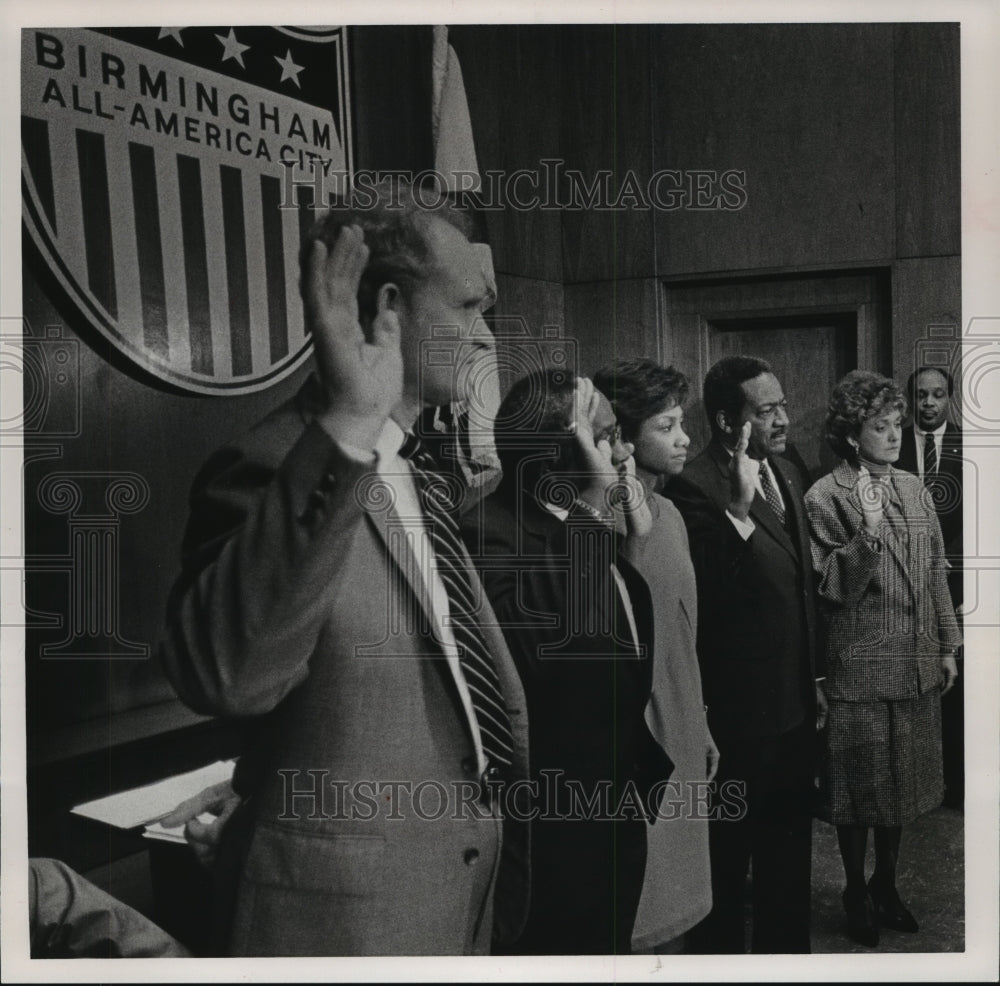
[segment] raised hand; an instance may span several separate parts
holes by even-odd
[[[320,424],[338,441],[364,449],[373,448],[385,422],[402,397],[403,370],[398,319],[393,311],[386,309],[377,314],[372,327],[371,341],[367,340],[358,318],[357,292],[369,253],[359,226],[341,228],[332,251],[320,240],[314,242],[307,266],[303,291],[306,327],[312,333],[319,374],[326,396],[327,408],[319,417]]]
[[[884,493],[880,484],[873,481],[867,468],[861,464],[859,471],[858,482],[856,487],[862,509],[865,528],[870,532],[874,533],[878,528],[883,518],[884,508],[883,499]]]
[[[624,448],[629,450],[628,458],[618,464],[619,475],[617,488],[612,495],[614,504],[620,507],[625,517],[627,534],[646,537],[652,529],[653,520],[648,501],[647,491],[642,481],[636,474],[635,461],[633,456],[634,448],[630,443],[624,443]]]
[[[584,488],[583,495],[590,501],[596,499],[593,505],[602,510],[607,510],[606,491],[619,481],[619,469],[613,460],[610,442],[604,438],[595,444],[593,424],[600,402],[600,394],[589,379],[577,377],[574,399],[574,414],[571,426],[575,433],[580,462],[585,475],[582,480]]]
[[[741,520],[746,520],[756,491],[756,483],[760,468],[760,462],[747,455],[751,428],[750,422],[744,422],[729,465],[730,493],[729,513]]]

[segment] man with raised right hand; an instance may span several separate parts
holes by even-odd
[[[302,289],[307,329],[314,339],[317,370],[296,397],[209,459],[194,483],[180,577],[172,590],[161,657],[180,696],[196,711],[251,719],[254,739],[239,762],[233,786],[244,800],[223,831],[216,861],[225,951],[247,955],[482,954],[519,933],[527,902],[527,870],[521,829],[504,822],[491,795],[500,780],[526,774],[526,714],[518,675],[456,531],[457,497],[409,431],[423,408],[457,400],[462,366],[488,353],[493,343],[480,315],[496,297],[487,247],[471,242],[471,219],[443,198],[431,203],[399,182],[378,188],[375,200],[334,209],[314,227],[302,252]],[[431,339],[436,352],[450,347],[452,360],[423,359]]]
[[[825,698],[815,681],[815,593],[802,490],[796,471],[780,455],[786,449],[789,420],[783,389],[768,363],[753,357],[733,356],[718,361],[707,373],[703,395],[712,435],[710,443],[663,491],[679,509],[687,526],[698,591],[698,653],[710,729],[719,749],[720,763],[715,782],[720,792],[742,790],[746,811],[738,814],[723,796],[714,802],[709,829],[713,909],[688,936],[688,952],[740,953],[744,951],[744,887],[752,864],[753,923],[752,952],[789,953],[810,951],[811,817],[816,730],[825,712]]]

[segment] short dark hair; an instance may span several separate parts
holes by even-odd
[[[475,217],[457,205],[452,195],[429,186],[415,186],[402,179],[386,179],[376,184],[353,190],[335,204],[315,222],[307,234],[300,252],[300,270],[304,272],[313,241],[320,240],[331,249],[343,226],[360,225],[370,254],[358,288],[359,317],[363,325],[368,325],[374,317],[378,292],[385,283],[396,283],[408,298],[415,285],[428,276],[430,254],[427,233],[429,218],[437,217],[452,225],[473,242],[481,238]]]
[[[689,391],[689,384],[685,375],[672,366],[665,367],[651,359],[638,358],[617,361],[594,373],[593,384],[606,396],[613,408],[624,438],[629,442],[635,439],[644,421],[657,414],[684,403]]]
[[[762,374],[773,372],[769,363],[759,357],[736,355],[722,358],[713,365],[708,372],[704,381],[703,396],[706,412],[713,437],[718,437],[722,432],[716,420],[718,413],[723,412],[733,423],[737,420],[746,402],[746,397],[741,384]]]
[[[848,438],[858,438],[864,421],[892,410],[905,414],[907,405],[904,393],[895,381],[875,372],[863,370],[850,371],[835,387],[830,399],[826,421],[826,435],[828,443],[835,453],[846,459],[857,459],[857,450],[849,444]]]
[[[916,394],[916,387],[917,381],[920,375],[925,372],[932,371],[939,373],[945,379],[947,386],[947,391],[949,398],[953,395],[953,380],[949,371],[945,368],[941,366],[922,365],[917,368],[909,377],[906,384],[906,394],[913,406],[917,403]]]
[[[494,422],[494,440],[506,484],[518,478],[533,485],[544,474],[573,461],[572,447],[575,439],[568,427],[572,421],[576,383],[573,374],[564,369],[547,369],[534,371],[515,382],[501,403]]]

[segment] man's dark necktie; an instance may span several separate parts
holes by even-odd
[[[459,661],[467,684],[479,727],[485,755],[490,761],[510,765],[512,761],[513,739],[496,669],[473,613],[476,608],[476,594],[471,581],[467,559],[462,547],[458,525],[450,510],[451,505],[435,493],[442,485],[434,480],[440,475],[435,460],[414,434],[408,433],[399,454],[410,462],[428,525],[428,532],[436,560],[437,570],[448,595],[452,631],[459,651]]]
[[[782,525],[785,525],[785,511],[778,493],[772,481],[764,460],[761,460],[759,472],[762,490],[766,501]]]
[[[933,433],[926,433],[924,441],[924,469],[923,476],[925,483],[933,481],[937,471],[937,462],[938,458],[935,437]]]

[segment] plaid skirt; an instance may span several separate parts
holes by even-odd
[[[940,694],[936,689],[914,698],[891,701],[854,702],[830,701],[826,729],[825,760],[822,782],[826,804],[824,814],[832,824],[854,824],[870,826],[896,826],[905,824],[942,803],[943,783]]]

